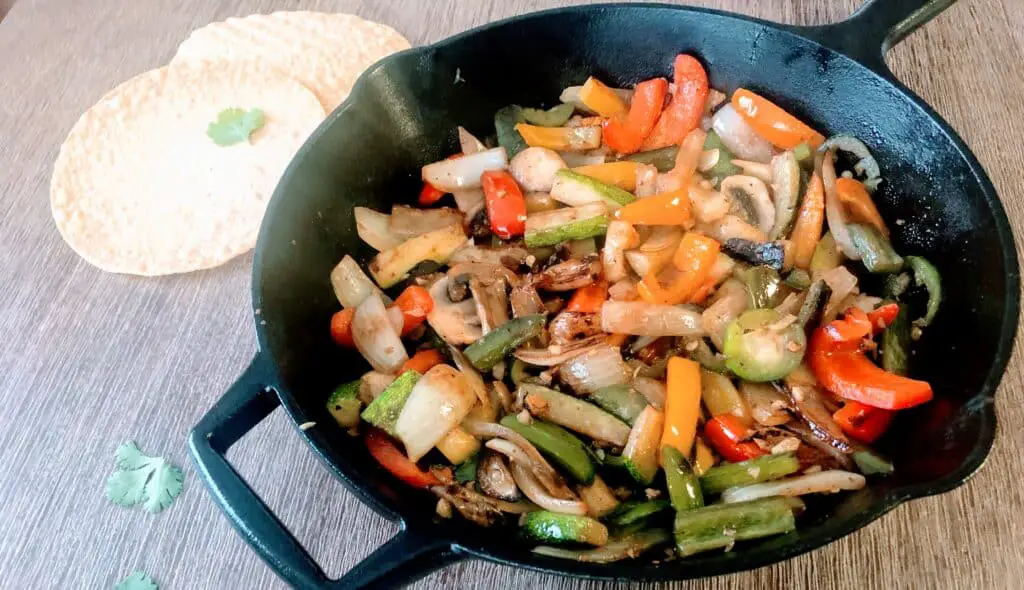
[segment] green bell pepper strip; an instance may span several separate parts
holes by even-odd
[[[911,341],[910,326],[908,319],[909,314],[906,305],[900,305],[898,314],[893,322],[884,331],[882,337],[882,366],[886,371],[906,377],[908,371],[909,350]]]
[[[467,347],[463,352],[467,359],[480,371],[488,371],[520,345],[539,335],[545,326],[545,319],[543,315],[532,315],[512,320],[493,330],[483,337]]]
[[[670,146],[662,148],[636,153],[626,157],[625,159],[643,164],[653,165],[657,168],[658,172],[667,172],[671,170],[675,167],[675,162],[679,147],[677,146]]]
[[[876,273],[889,273],[898,272],[903,266],[904,260],[895,251],[887,239],[873,226],[861,224],[850,224],[847,228],[854,247],[862,258],[862,262],[869,272]]]
[[[674,447],[667,445],[661,448],[661,462],[666,478],[666,482],[671,503],[674,509],[678,512],[699,508],[704,505],[703,496],[699,479],[694,473],[685,457]]]
[[[505,416],[500,423],[523,436],[539,450],[566,470],[573,478],[582,483],[588,484],[594,480],[595,469],[591,457],[582,441],[562,427],[535,418],[530,425],[521,423],[515,416]]]
[[[908,256],[905,260],[913,272],[916,285],[925,287],[928,294],[928,299],[925,317],[914,320],[914,326],[925,327],[931,323],[938,311],[942,298],[941,280],[937,268],[924,258],[919,256]]]
[[[665,511],[671,508],[671,504],[669,500],[661,499],[641,501],[635,501],[623,503],[611,514],[605,518],[610,523],[617,526],[626,526],[643,521],[650,517]]]
[[[572,104],[562,103],[547,110],[531,108],[522,108],[521,110],[526,122],[530,124],[547,127],[561,127],[570,119],[574,111],[574,107]]]
[[[494,122],[498,144],[505,149],[508,158],[510,159],[523,150],[529,147],[525,140],[515,128],[516,125],[526,121],[522,108],[516,105],[511,105],[501,109],[495,113]]]
[[[705,551],[730,547],[737,541],[753,539],[789,532],[795,529],[795,520],[792,507],[784,498],[772,497],[747,502],[714,505],[678,513],[675,523],[675,539],[678,553],[684,557]]]

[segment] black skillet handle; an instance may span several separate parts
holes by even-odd
[[[890,75],[883,57],[887,51],[917,29],[951,6],[957,0],[867,0],[847,19],[838,23],[812,27],[800,27],[796,29],[798,33],[850,57],[884,75]]]
[[[258,354],[247,369],[191,432],[189,445],[199,474],[216,503],[239,533],[283,580],[298,589],[348,589],[393,588],[410,583],[441,567],[464,557],[445,540],[427,537],[409,530],[402,523],[399,533],[339,579],[331,580],[279,519],[228,462],[225,455],[228,449],[277,408],[280,402],[275,392],[269,362]],[[344,534],[340,534],[338,551],[344,551]]]

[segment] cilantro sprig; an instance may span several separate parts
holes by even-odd
[[[144,454],[134,442],[129,441],[119,446],[115,454],[117,469],[106,481],[106,497],[116,504],[127,507],[142,504],[150,513],[157,513],[168,507],[181,492],[183,488],[183,474],[180,468],[161,457],[151,457]]]
[[[265,116],[263,111],[257,108],[247,110],[240,108],[229,108],[220,112],[216,120],[207,127],[207,135],[219,146],[230,146],[238,143],[250,141],[251,134],[264,126],[265,122]]]

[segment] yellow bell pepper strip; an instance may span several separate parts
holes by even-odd
[[[710,89],[706,71],[697,59],[689,55],[681,54],[674,59],[674,83],[676,87],[669,104],[663,111],[649,136],[644,141],[640,149],[647,151],[680,144],[687,133],[699,126]]]
[[[699,476],[704,475],[709,469],[715,465],[716,460],[709,446],[705,443],[703,439],[698,437],[696,441],[694,456],[694,472]]]
[[[615,218],[635,224],[652,225],[689,226],[693,221],[691,211],[691,205],[687,188],[665,192],[635,201],[615,211]]]
[[[515,124],[515,129],[530,147],[543,147],[559,151],[581,151],[598,148],[601,144],[601,127],[544,127],[531,125],[523,123]]]
[[[825,213],[825,203],[824,186],[820,176],[816,172],[809,182],[805,196],[798,212],[794,228],[790,236],[792,247],[794,265],[799,268],[808,269],[816,247],[821,239]]]
[[[788,150],[792,149],[805,142],[816,149],[824,143],[825,137],[784,110],[770,101],[744,88],[735,90],[731,101],[733,106],[753,129],[762,137],[777,147]]]
[[[701,385],[700,366],[696,361],[674,356],[667,361],[667,382],[665,408],[665,422],[660,447],[672,446],[686,457],[690,456],[690,452],[696,435],[701,401]]]
[[[605,143],[614,150],[622,154],[632,154],[639,150],[643,142],[652,131],[663,109],[668,91],[668,81],[663,78],[654,78],[637,84],[627,115],[609,118],[604,124],[603,138]]]
[[[707,279],[710,271],[716,262],[721,245],[716,240],[695,232],[687,232],[683,237],[673,258],[674,265],[681,273],[672,284],[664,288],[660,285],[656,276],[648,274],[638,285],[638,292],[645,301],[674,305],[688,301],[697,292]]]
[[[580,95],[580,101],[591,110],[604,117],[610,117],[625,116],[628,112],[628,108],[625,102],[612,89],[593,77],[589,77],[581,88]]]
[[[863,184],[855,179],[839,177],[836,181],[836,192],[839,200],[854,222],[860,222],[870,224],[876,228],[888,239],[889,232],[881,215]]]
[[[612,185],[632,193],[636,187],[636,174],[641,163],[624,160],[577,167],[571,170],[597,180],[606,184]]]

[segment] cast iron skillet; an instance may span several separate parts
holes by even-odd
[[[348,101],[330,116],[303,147],[284,176],[269,207],[256,248],[253,283],[253,305],[260,350],[251,365],[193,431],[190,444],[202,478],[237,530],[286,581],[300,588],[395,587],[462,558],[476,557],[541,571],[581,577],[641,580],[685,579],[739,571],[773,563],[816,548],[860,528],[905,501],[958,487],[983,464],[996,431],[993,397],[1011,351],[1018,315],[1018,266],[1009,224],[988,177],[952,129],[892,76],[882,60],[885,50],[951,4],[953,0],[872,0],[843,23],[807,28],[784,26],[709,10],[652,5],[605,5],[559,9],[513,18],[385,59],[363,75]],[[847,132],[862,138],[875,152],[886,180],[877,199],[885,219],[906,221],[891,225],[898,251],[927,255],[944,274],[946,299],[937,320],[918,349],[912,371],[933,384],[939,401],[902,416],[880,448],[894,459],[898,474],[854,494],[815,502],[795,533],[741,546],[729,553],[711,553],[654,567],[643,559],[608,565],[588,565],[538,556],[507,534],[488,534],[459,520],[433,523],[434,497],[405,488],[376,465],[360,444],[337,428],[323,406],[328,392],[340,381],[357,378],[366,366],[330,343],[327,326],[337,304],[328,280],[329,270],[347,252],[365,261],[372,253],[356,236],[351,211],[356,204],[382,209],[417,194],[420,166],[456,151],[455,124],[487,136],[492,130],[492,114],[505,104],[550,105],[564,86],[581,83],[589,73],[618,86],[669,73],[673,57],[682,51],[698,55],[706,64],[714,87],[729,91],[741,85],[766,95],[827,133]],[[400,524],[400,533],[339,580],[331,581],[225,459],[225,451],[280,404],[298,425],[312,420],[318,425],[300,433],[347,488],[385,517]],[[338,551],[346,551],[345,531],[338,531]]]

